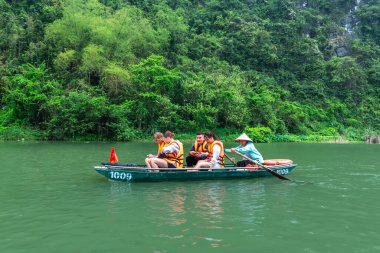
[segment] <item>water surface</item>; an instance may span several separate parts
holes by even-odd
[[[150,143],[81,143],[59,142],[0,142],[1,163],[0,194],[0,252],[10,253],[73,252],[150,252],[154,253],[177,252],[380,252],[380,204],[379,200],[380,186],[380,145],[354,144],[256,144],[265,158],[290,158],[300,165],[287,177],[307,183],[285,182],[273,177],[269,178],[184,182],[134,183],[112,182],[94,172],[93,166],[108,160],[110,148],[115,145],[120,162],[142,163],[146,153],[156,153],[156,147]]]

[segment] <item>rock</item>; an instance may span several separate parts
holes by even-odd
[[[380,144],[380,136],[366,136],[365,139],[367,143],[372,144]]]
[[[342,47],[337,47],[335,50],[335,54],[339,57],[343,57],[348,55],[348,51],[345,46],[340,46]]]

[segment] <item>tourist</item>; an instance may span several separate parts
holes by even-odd
[[[203,160],[207,159],[208,153],[208,145],[204,138],[204,134],[199,132],[196,135],[196,139],[192,146],[188,156],[186,158],[187,167],[192,167],[196,165],[199,160]]]
[[[210,132],[204,133],[204,137],[208,144],[208,156],[206,160],[202,160],[198,161],[198,162],[194,168],[194,169],[205,168],[224,168],[224,150],[223,143],[217,139],[217,138],[214,133]]]
[[[151,163],[150,161],[151,168],[183,168],[183,145],[180,141],[176,140],[174,140],[174,135],[175,134],[170,131],[166,131],[164,135],[164,140],[165,144],[162,150],[161,154],[158,155],[158,157],[152,158]]]
[[[162,150],[165,144],[164,140],[164,136],[161,132],[157,132],[155,133],[154,133],[153,137],[154,143],[155,141],[158,145],[158,150],[157,155],[148,154],[146,160],[145,158],[145,162],[148,168],[151,168],[151,162],[153,158],[157,158],[162,152]]]

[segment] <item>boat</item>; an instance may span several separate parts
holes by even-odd
[[[95,166],[95,170],[102,175],[111,180],[117,181],[136,182],[147,182],[170,181],[208,180],[213,179],[225,179],[248,178],[270,177],[277,174],[283,176],[292,172],[297,165],[290,160],[286,159],[272,159],[264,161],[264,167],[254,165],[250,167],[236,167],[232,165],[216,169],[202,168],[197,170],[193,168],[182,168],[178,169],[174,168],[148,168],[143,165],[132,164],[104,163],[100,166]]]

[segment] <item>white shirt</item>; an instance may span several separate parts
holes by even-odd
[[[221,147],[218,145],[214,145],[213,150],[213,156],[211,160],[212,164],[211,168],[220,168],[220,164],[218,162],[221,151]]]
[[[172,153],[176,152],[178,154],[180,151],[179,145],[175,142],[172,142],[172,144],[168,146],[164,146],[162,152],[166,154],[167,153]]]

